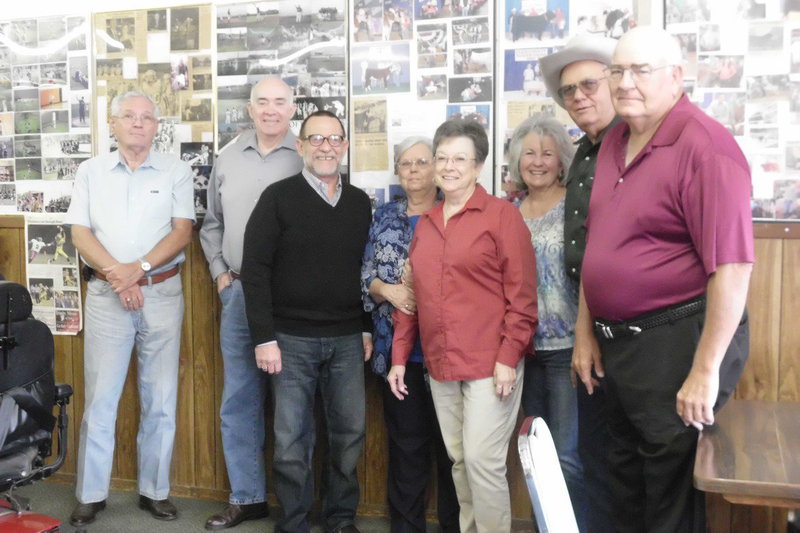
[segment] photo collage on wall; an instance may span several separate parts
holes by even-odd
[[[330,110],[346,123],[347,111],[347,81],[345,71],[345,0],[282,0],[264,3],[236,3],[217,6],[217,104],[218,138],[220,150],[243,132],[254,127],[248,111],[248,104],[252,87],[266,76],[279,76],[292,87],[297,108],[291,122],[291,130],[297,134],[304,118],[318,110]]]
[[[154,151],[174,154],[188,162],[194,170],[195,208],[199,216],[206,210],[206,190],[214,153],[212,54],[212,6],[202,5],[95,14],[95,66],[96,88],[95,99],[98,152],[102,154],[117,148],[108,123],[113,97],[131,90],[139,90],[149,95],[157,104],[160,112],[158,129],[154,142]]]
[[[497,17],[498,46],[497,56],[499,73],[496,90],[496,99],[498,107],[496,145],[503,146],[503,154],[498,156],[495,178],[495,195],[517,202],[524,194],[511,179],[508,168],[508,144],[514,129],[527,118],[540,113],[554,117],[565,125],[573,140],[577,141],[584,133],[574,124],[566,111],[557,104],[547,92],[539,65],[540,58],[560,50],[569,39],[579,34],[589,33],[617,39],[637,24],[633,0],[506,0],[502,7],[503,13]]]
[[[53,214],[31,214],[25,217],[25,249],[27,284],[31,296],[34,317],[47,325],[53,334],[67,334],[76,335],[82,327],[82,320],[78,253],[72,241],[69,228],[62,223],[63,215]]]
[[[432,138],[438,125],[448,118],[459,116],[479,122],[491,138],[493,81],[494,67],[492,37],[494,3],[486,0],[354,0],[351,4],[350,71],[353,100],[352,124],[353,183],[365,190],[371,197],[374,208],[403,195],[393,168],[393,147],[407,137],[420,135]],[[492,193],[491,153],[479,181]]]
[[[800,220],[800,7],[797,2],[779,2],[775,0],[722,2],[709,0],[667,0],[665,15],[668,30],[679,40],[688,64],[686,71],[686,89],[693,101],[728,129],[738,141],[749,162],[752,178],[752,214],[755,219]]]
[[[87,64],[87,38],[89,31],[86,16],[55,16],[0,22],[0,213],[65,213],[68,207],[75,173],[80,163],[91,156],[91,117],[92,113]]]

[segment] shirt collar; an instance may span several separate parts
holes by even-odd
[[[252,149],[260,153],[257,136],[255,130],[249,130],[248,132],[242,133],[236,141],[236,145],[241,151],[245,151],[248,149]],[[296,144],[296,136],[289,129],[280,142],[273,151],[283,148],[289,149],[293,151],[297,151]]]
[[[668,146],[674,144],[678,139],[685,127],[685,118],[687,114],[691,112],[691,108],[694,104],[690,102],[685,92],[679,99],[673,107],[668,110],[663,120],[657,130],[648,144],[649,147],[664,146]],[[623,138],[630,136],[630,128],[626,123]]]
[[[620,117],[615,115],[611,122],[600,132],[597,138],[597,142],[593,142],[589,139],[588,135],[584,134],[575,144],[579,147],[585,149],[589,148],[593,146],[599,147],[608,131],[620,121]]]
[[[145,168],[150,167],[156,170],[166,170],[167,166],[163,164],[163,161],[158,160],[161,158],[154,157],[154,153],[152,149],[148,153],[146,160],[137,168]],[[108,161],[108,170],[114,170],[118,166],[122,166],[126,168],[129,168],[120,151],[118,150],[110,153]]]
[[[327,198],[327,189],[328,185],[323,181],[318,178],[314,175],[305,167],[302,169],[302,174],[309,183],[318,191],[323,193]],[[336,192],[340,191],[342,188],[342,183],[341,174],[337,174],[337,179]]]
[[[463,210],[473,210],[484,211],[487,205],[489,196],[485,189],[478,183],[476,186],[475,190],[464,206]],[[445,202],[441,200],[435,207],[421,216],[433,216],[433,214],[442,212],[440,218],[443,217],[443,210]]]

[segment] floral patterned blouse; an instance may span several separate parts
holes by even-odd
[[[374,325],[373,339],[374,351],[371,360],[372,368],[375,373],[385,377],[391,366],[391,352],[394,329],[392,314],[394,307],[387,301],[378,303],[369,295],[369,287],[373,280],[377,278],[386,283],[393,284],[399,283],[408,254],[414,230],[412,221],[407,214],[407,200],[404,198],[385,204],[375,211],[362,263],[361,278],[362,296],[365,311],[371,312]],[[417,339],[409,361],[422,362],[422,354],[419,339]]]

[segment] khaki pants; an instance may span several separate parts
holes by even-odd
[[[496,392],[492,377],[482,379],[465,381],[439,382],[431,378],[431,390],[437,415],[448,454],[453,462],[452,473],[460,506],[460,528],[462,533],[505,533],[511,530],[511,514],[509,490],[506,478],[506,461],[509,442],[516,423],[521,398],[524,370],[524,361],[516,367],[517,379],[515,390],[507,400],[501,402]]]

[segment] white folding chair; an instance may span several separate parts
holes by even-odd
[[[518,443],[518,450],[535,516],[540,533],[579,533],[568,492],[551,434],[543,418],[527,417],[520,428]]]

